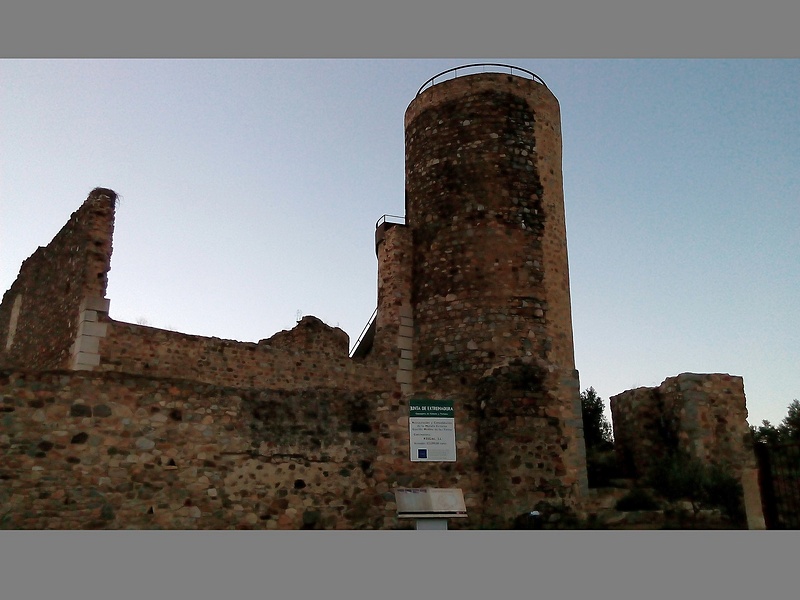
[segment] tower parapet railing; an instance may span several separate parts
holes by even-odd
[[[378,250],[378,247],[384,239],[386,234],[386,230],[396,225],[405,226],[406,224],[406,220],[405,216],[388,215],[384,215],[376,221],[375,239],[376,255]]]
[[[401,216],[384,214],[377,220],[376,225],[376,229],[385,223],[402,225],[406,225],[406,220],[405,216]]]
[[[508,69],[509,74],[514,75],[516,74],[529,76],[532,80],[547,87],[544,81],[536,74],[526,69],[508,64],[498,63],[473,63],[451,68],[435,75],[426,81],[418,90],[417,96],[427,88],[436,85],[436,80],[449,74],[453,74],[452,79],[463,76],[476,74],[475,69],[482,69],[477,73],[492,72],[506,72],[503,70]],[[464,73],[459,75],[459,70]]]

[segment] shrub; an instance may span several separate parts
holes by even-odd
[[[651,469],[646,480],[649,486],[665,499],[673,502],[683,500],[691,503],[694,521],[701,509],[719,508],[731,521],[738,523],[744,519],[743,492],[739,481],[721,466],[703,464],[699,459],[680,453],[674,453],[655,463]]]
[[[616,456],[613,448],[606,450],[589,449],[586,453],[588,484],[590,488],[605,487],[610,485],[611,480],[622,477],[622,472],[618,466]]]
[[[650,493],[645,490],[639,488],[635,488],[622,498],[616,504],[616,510],[623,511],[633,511],[656,510],[660,509],[660,504],[656,501]]]

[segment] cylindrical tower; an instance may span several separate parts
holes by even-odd
[[[561,165],[560,111],[557,99],[540,80],[502,73],[483,73],[455,78],[435,85],[418,94],[406,110],[406,217],[413,234],[414,263],[412,295],[417,333],[416,367],[423,382],[457,374],[463,383],[471,383],[490,368],[509,359],[528,356],[572,371],[574,364]]]
[[[454,399],[459,463],[465,482],[469,471],[481,477],[481,526],[502,527],[540,503],[577,509],[587,484],[578,377],[574,361],[561,161],[560,109],[557,99],[540,79],[497,72],[462,76],[432,86],[419,93],[406,110],[406,223],[412,237],[413,384],[416,395]]]

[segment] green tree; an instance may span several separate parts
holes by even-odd
[[[766,420],[762,421],[762,425],[758,427],[751,426],[750,429],[755,443],[765,443],[769,445],[777,445],[783,443],[800,441],[800,401],[795,399],[788,405],[787,414],[779,425],[775,426]]]
[[[780,426],[785,441],[800,441],[800,401],[794,399],[790,404],[788,408],[787,415],[783,420]]]
[[[580,393],[582,410],[582,415],[584,430],[585,443],[587,451],[592,449],[603,450],[613,447],[613,438],[612,427],[605,415],[604,410],[604,403],[592,386]]]
[[[753,437],[754,442],[759,443],[765,443],[771,445],[775,445],[781,442],[782,434],[780,429],[776,427],[767,420],[763,420],[761,426],[750,426],[751,433]]]
[[[604,403],[592,386],[580,393],[586,453],[588,486],[592,488],[607,486],[611,480],[620,476],[614,451],[612,428],[604,413]]]

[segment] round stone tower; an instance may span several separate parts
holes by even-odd
[[[411,238],[410,302],[413,315],[413,393],[427,397],[454,399],[460,467],[480,476],[482,526],[505,528],[514,517],[534,509],[541,502],[577,508],[587,486],[578,376],[574,360],[562,176],[560,113],[558,101],[539,77],[520,69],[521,75],[493,72],[455,77],[421,90],[406,110],[406,226]]]
[[[574,369],[572,332],[561,163],[560,111],[558,101],[540,79],[501,73],[484,73],[454,78],[432,86],[418,94],[406,110],[406,219],[413,236],[414,259],[412,292],[417,338],[415,362],[423,389],[426,381],[459,374],[468,385],[488,369],[512,358],[532,357],[567,370]]]

